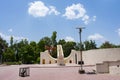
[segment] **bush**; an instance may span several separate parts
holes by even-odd
[[[22,63],[20,62],[4,62],[4,64],[9,65],[18,65]]]
[[[37,58],[37,63],[40,64],[40,57]]]

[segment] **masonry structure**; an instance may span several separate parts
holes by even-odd
[[[95,49],[81,52],[83,53],[83,57],[84,65],[95,65],[96,67],[97,72],[102,73],[110,73],[111,71],[114,72],[114,69],[112,68],[119,68],[120,71],[119,65],[120,67],[120,48],[109,48],[105,49]],[[64,55],[63,50],[61,45],[57,45],[57,58],[53,58],[49,53],[47,50],[45,52],[41,52],[40,55],[41,59],[40,57],[41,61],[40,59],[40,64],[56,64],[60,65],[71,64],[79,64],[77,63],[81,60],[80,57],[80,51],[72,50],[71,51],[70,55],[68,57],[64,57]]]

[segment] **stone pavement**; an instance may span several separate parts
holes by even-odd
[[[78,65],[69,65],[61,67],[54,64],[55,65],[17,65],[5,66],[1,66],[0,69],[0,80],[120,80],[120,75],[116,75],[104,74],[80,74],[78,73],[79,67]],[[21,67],[30,67],[30,76],[26,77],[19,77],[19,68]],[[89,71],[94,68],[92,67],[85,67],[83,68],[87,71]]]

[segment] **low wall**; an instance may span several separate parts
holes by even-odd
[[[96,71],[99,73],[109,73],[109,63],[108,62],[104,62],[106,63],[96,64]]]
[[[77,62],[77,54],[75,53],[78,53],[74,50],[71,50],[71,54],[63,60],[65,60],[65,63],[70,64],[68,63],[77,64],[78,60]]]
[[[120,48],[109,48],[107,49],[97,49],[85,51],[82,51],[83,56],[81,57],[83,57],[84,65],[95,65],[99,63],[103,63],[105,61],[116,61],[120,60]],[[41,57],[40,59],[41,64],[50,64],[57,63],[57,58],[54,58],[51,56],[50,55],[48,52],[49,51],[44,51],[46,52],[42,52],[40,53]],[[65,63],[69,63],[78,64],[78,61],[82,60],[79,58],[81,58],[80,55],[80,51],[78,51],[72,50],[70,55],[66,58],[64,58]]]
[[[116,66],[110,66],[109,68],[110,74],[119,74],[120,76],[120,67]]]
[[[49,53],[47,49],[45,52],[41,52],[40,55],[41,55],[40,58],[40,64],[52,64],[57,63],[57,59],[52,57]]]
[[[96,71],[99,73],[105,73],[116,74],[120,74],[120,61],[105,61],[105,62],[97,64],[96,65]]]
[[[96,63],[103,63],[105,61],[116,61],[120,60],[120,48],[110,48],[108,49],[97,49],[93,50],[83,51],[83,58],[85,65],[96,65]]]

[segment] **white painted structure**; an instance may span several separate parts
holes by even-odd
[[[116,61],[120,60],[120,48],[110,48],[106,49],[97,49],[85,51],[81,52],[83,53],[83,57],[84,65],[96,65],[98,63],[103,63],[105,61]],[[40,63],[43,64],[52,64],[57,63],[59,57],[60,56],[57,56],[58,58],[54,58],[51,56],[50,55],[48,51],[44,51],[46,52],[42,52],[40,53],[41,57],[40,60],[41,58]],[[78,61],[80,61],[80,52],[79,51],[71,50],[71,53],[68,57],[64,58],[64,63],[69,63],[78,64]],[[62,59],[64,57],[64,53],[62,51]],[[57,55],[59,53],[58,51]]]
[[[105,61],[105,62],[97,64],[96,65],[96,69],[98,73],[105,73],[116,74],[120,74],[120,61]]]
[[[84,65],[96,65],[96,71],[99,73],[110,73],[112,74],[116,72],[116,74],[120,74],[119,70],[120,72],[120,48],[109,48],[107,49],[97,49],[85,51],[82,51],[83,57]],[[80,58],[80,51],[71,50],[71,54],[68,57],[64,58],[64,54],[62,48],[61,44],[60,46],[59,44],[57,47],[57,58],[53,58],[52,55],[51,57],[48,51],[42,52],[40,54],[40,64],[56,64],[60,65],[71,64],[78,64],[78,61],[82,60]],[[116,71],[117,69],[117,73]]]
[[[64,59],[63,48],[62,50],[62,45],[57,45],[57,64],[60,65],[65,65]]]
[[[83,59],[85,63],[85,65],[95,65],[97,63],[103,63],[105,61],[116,61],[120,60],[120,48],[110,48],[106,49],[97,49],[93,50],[83,51]]]

